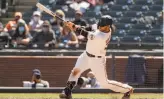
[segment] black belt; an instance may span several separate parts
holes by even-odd
[[[96,56],[92,54],[91,54],[86,51],[86,53],[89,57],[93,57],[102,58],[102,56]]]

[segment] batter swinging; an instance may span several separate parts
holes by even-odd
[[[123,99],[128,99],[130,98],[130,94],[133,92],[133,88],[130,86],[126,84],[121,83],[116,81],[110,80],[107,79],[106,68],[106,57],[105,59],[106,52],[106,48],[111,38],[112,28],[113,20],[112,22],[112,17],[108,15],[105,15],[101,17],[98,23],[98,29],[94,32],[89,32],[83,29],[77,27],[76,25],[71,22],[65,22],[65,26],[66,25],[71,29],[74,31],[79,31],[80,34],[88,38],[88,40],[86,46],[86,50],[81,54],[77,60],[76,64],[72,71],[70,75],[66,86],[62,93],[58,96],[61,98],[70,99],[72,99],[72,90],[73,88],[76,84],[78,79],[81,74],[81,73],[90,68],[95,74],[95,75],[97,79],[100,83],[101,87],[110,89],[116,92],[120,92],[125,94],[124,95],[122,98]]]

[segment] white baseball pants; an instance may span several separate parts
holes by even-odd
[[[96,79],[100,82],[100,86],[103,88],[111,89],[112,90],[116,92],[126,93],[127,92],[131,90],[132,88],[132,87],[126,84],[121,83],[116,81],[110,80],[108,80],[106,70],[106,58],[104,57],[99,58],[95,57],[90,57],[85,53],[87,52],[83,52],[79,57],[77,60],[77,61],[74,68],[73,69],[69,77],[68,81],[76,81],[76,83],[79,77],[80,77],[81,73],[88,69],[91,69],[94,73],[96,77]]]

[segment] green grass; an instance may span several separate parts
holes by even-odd
[[[46,93],[28,93],[28,94],[26,93],[22,94],[21,92],[20,94],[18,93],[19,94],[15,93],[16,94],[12,93],[11,94],[9,93],[0,93],[0,99],[59,99],[58,96],[60,94]],[[93,94],[73,94],[73,98],[78,99],[121,99],[121,98],[123,94],[115,94],[117,93],[111,94],[113,93],[107,94],[95,94],[91,93]],[[164,99],[163,96],[162,92],[161,94],[159,93],[134,93],[133,95],[132,93],[131,99]]]

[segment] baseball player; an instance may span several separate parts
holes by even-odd
[[[124,95],[122,98],[123,99],[130,99],[130,95],[133,91],[133,88],[130,86],[126,84],[121,83],[116,81],[110,80],[107,79],[106,66],[106,57],[105,59],[106,52],[106,48],[111,38],[112,28],[113,23],[112,18],[112,17],[108,15],[105,15],[101,17],[98,22],[97,30],[93,32],[86,31],[86,30],[78,26],[71,22],[64,22],[68,27],[74,31],[79,31],[80,34],[86,37],[87,37],[88,40],[86,45],[86,49],[78,58],[74,68],[73,69],[70,75],[67,83],[66,86],[62,92],[59,96],[61,98],[68,99],[72,99],[72,90],[76,84],[78,79],[82,72],[90,68],[95,74],[96,77],[101,87],[110,89],[116,92],[120,92],[125,94]]]
[[[23,81],[23,87],[27,87],[36,88],[49,88],[49,82],[44,80],[42,80],[41,75],[42,77],[41,72],[39,69],[34,69],[33,72],[31,83],[30,81]]]

